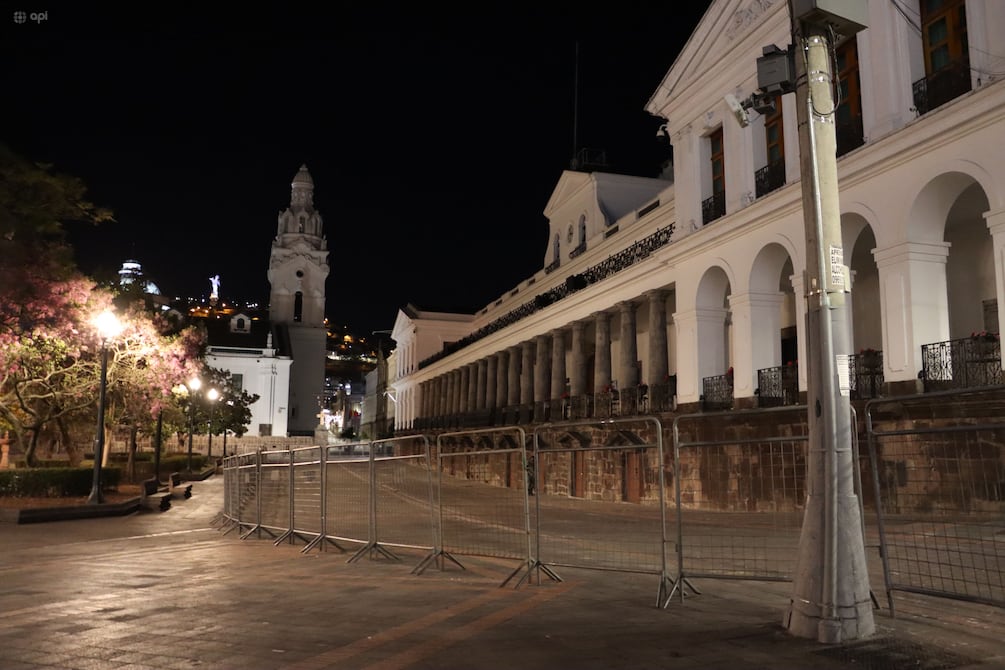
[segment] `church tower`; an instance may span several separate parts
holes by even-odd
[[[278,215],[278,232],[272,244],[268,274],[270,286],[269,318],[278,337],[285,339],[292,356],[288,425],[290,435],[312,435],[319,422],[320,400],[323,396],[326,354],[325,303],[325,282],[329,272],[327,244],[322,231],[322,218],[315,209],[313,199],[314,183],[306,165],[302,165],[293,179],[290,206]]]

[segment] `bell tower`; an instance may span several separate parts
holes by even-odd
[[[326,354],[325,296],[325,282],[329,272],[327,243],[322,230],[322,218],[315,209],[313,199],[314,183],[306,165],[302,165],[293,179],[290,206],[279,214],[277,234],[272,244],[268,273],[270,288],[269,319],[280,340],[288,345],[292,357],[288,425],[290,435],[312,435],[319,422],[320,401],[323,396]]]
[[[272,322],[324,328],[325,308],[325,281],[329,272],[327,244],[322,232],[322,218],[314,207],[313,199],[314,183],[306,165],[302,165],[293,179],[290,206],[278,216],[278,233],[273,241],[268,274],[270,285],[270,318]]]

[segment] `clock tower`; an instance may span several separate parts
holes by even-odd
[[[290,206],[279,214],[277,234],[272,244],[268,273],[270,288],[269,318],[278,335],[286,338],[292,357],[288,426],[290,435],[313,435],[324,390],[326,350],[325,303],[325,282],[329,272],[327,243],[322,230],[322,218],[315,209],[313,199],[314,183],[306,165],[302,165],[293,179]]]

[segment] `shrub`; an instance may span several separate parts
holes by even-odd
[[[90,493],[93,481],[93,468],[83,468],[54,467],[56,468],[24,468],[0,471],[0,495],[16,497],[69,497],[84,496]],[[121,479],[121,471],[117,468],[102,468],[102,489],[116,489]]]

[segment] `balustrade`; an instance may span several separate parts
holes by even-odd
[[[922,375],[925,391],[932,391],[1000,385],[1003,381],[999,335],[995,333],[980,333],[969,337],[922,345]]]

